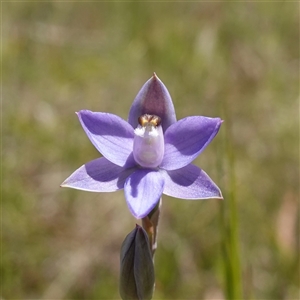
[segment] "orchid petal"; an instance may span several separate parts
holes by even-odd
[[[99,158],[89,162],[82,166],[78,169],[64,181],[61,185],[63,187],[67,187],[82,190],[93,192],[112,192],[123,188],[126,180],[129,175],[135,171],[135,168],[129,169],[125,169],[114,164],[109,161],[105,158]]]
[[[148,215],[155,206],[159,200],[162,194],[164,186],[164,181],[162,175],[158,171],[147,169],[140,169],[135,172],[129,176],[125,183],[124,188],[125,195],[126,199],[129,209],[133,215],[137,218],[142,218]]]
[[[180,120],[168,128],[168,129],[165,133],[165,152],[163,160],[160,167],[167,170],[173,170],[182,168],[190,163],[202,152],[215,136],[219,130],[222,120],[219,118],[211,118],[200,116],[192,116]]]
[[[162,121],[162,127],[164,132],[171,124],[176,123],[176,116],[174,106],[170,95],[166,87],[156,75],[155,73],[144,85],[138,93],[131,107],[129,114],[128,122],[135,128],[138,126],[138,118],[142,115],[146,114],[155,115],[160,117]]]
[[[165,181],[165,184],[163,193],[170,196],[183,199],[211,199],[209,198],[223,199],[220,189],[218,187],[206,173],[201,169],[194,165],[190,164],[181,169],[170,171],[161,170],[161,172]]]
[[[134,161],[132,153],[133,145],[134,129],[124,120],[118,116],[109,113],[93,112],[87,110],[83,110],[78,113],[78,116],[82,126],[90,140],[96,148],[106,159],[119,166],[134,166]]]

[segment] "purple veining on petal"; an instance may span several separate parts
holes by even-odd
[[[129,169],[125,169],[114,164],[109,161],[105,158],[98,158],[87,163],[79,168],[62,183],[61,187],[68,187],[77,189],[82,190],[94,192],[112,192],[123,188],[126,180],[136,169],[134,168]]]
[[[162,127],[164,131],[172,124],[176,122],[176,116],[174,106],[170,95],[166,87],[156,75],[155,73],[144,85],[138,93],[132,105],[129,114],[128,121],[135,129],[138,125],[138,119],[141,115],[146,114],[154,115],[159,116],[162,120]]]
[[[124,120],[118,116],[108,113],[92,112],[87,110],[83,110],[78,113],[78,116],[84,130],[93,144],[103,156],[113,163],[119,166],[132,165],[134,164],[132,156],[134,132],[134,129]]]
[[[219,130],[222,120],[219,118],[211,118],[200,116],[192,116],[180,120],[168,128],[165,134],[165,153],[164,158],[160,166],[162,169],[173,170],[181,168],[189,164],[202,152],[215,136]]]
[[[160,172],[154,170],[148,169],[140,169],[135,172],[129,176],[125,183],[124,188],[125,195],[126,199],[129,209],[133,215],[137,218],[142,218],[148,215],[155,206],[159,200],[162,194],[164,186],[164,180]]]
[[[161,170],[161,175],[162,174],[165,181],[164,191],[163,193],[170,196],[178,198],[187,199],[211,199],[209,198],[223,199],[221,192],[217,185],[213,181],[203,170],[194,165],[190,164],[181,169],[170,171]]]

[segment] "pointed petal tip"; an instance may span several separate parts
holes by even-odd
[[[82,110],[75,112],[76,115],[80,120],[83,110]]]
[[[68,186],[65,180],[64,182],[60,184],[61,189],[63,187],[67,187]]]
[[[212,197],[212,199],[223,200],[224,200],[222,193],[219,187],[217,187],[218,191],[218,195],[214,197]]]
[[[218,119],[217,127],[218,126],[219,126],[225,121],[219,117],[215,117],[214,119]]]
[[[224,198],[221,191],[219,189],[219,194],[216,198],[215,196],[215,199],[220,200],[222,200],[223,202]]]
[[[70,188],[79,189],[77,188],[72,186],[72,182],[71,184],[68,179],[69,179],[68,177],[65,181],[60,184],[60,188]]]

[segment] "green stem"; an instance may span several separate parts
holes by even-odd
[[[220,224],[223,234],[222,251],[224,262],[225,291],[226,299],[232,300],[235,299],[243,299],[242,292],[242,284],[241,271],[238,236],[238,219],[236,195],[236,182],[234,162],[234,153],[231,144],[230,121],[227,115],[224,123],[225,131],[225,144],[222,152],[226,154],[228,170],[226,167],[225,171],[228,175],[228,181],[227,183],[228,189],[224,191],[224,200],[220,205]]]

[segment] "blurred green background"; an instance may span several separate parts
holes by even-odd
[[[3,149],[2,172],[2,299],[118,299],[119,252],[122,241],[138,222],[129,213],[122,192],[99,194],[59,188],[60,183],[82,164],[100,156],[81,128],[75,113],[82,109],[114,113],[126,119],[131,103],[141,87],[155,72],[168,88],[175,105],[178,119],[191,115],[219,116],[225,120],[219,134],[194,163],[205,170],[222,189],[225,201],[185,201],[164,196],[155,263],[156,269],[156,287],[154,299],[298,299],[299,293],[299,9],[298,3],[128,2],[2,2],[2,137]]]

